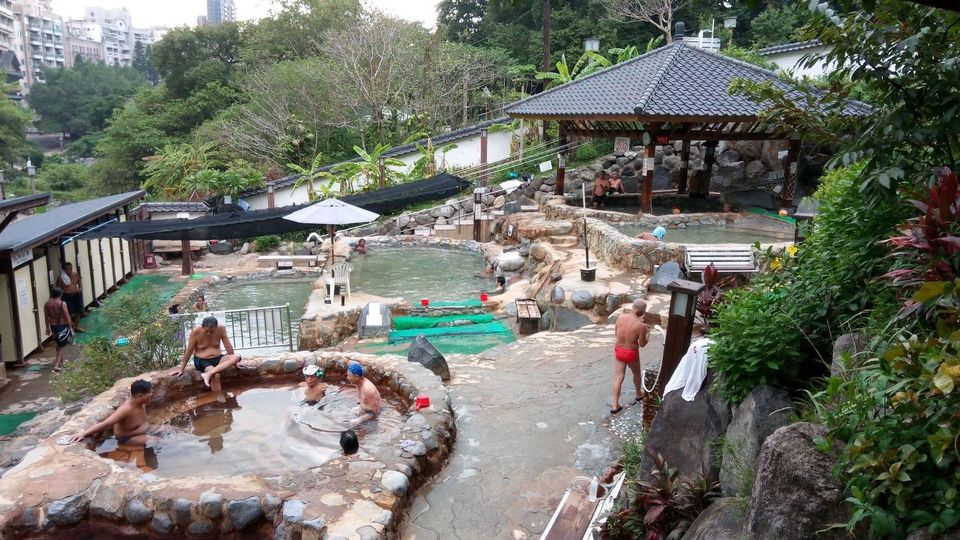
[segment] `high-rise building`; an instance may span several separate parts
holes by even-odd
[[[66,60],[62,18],[51,11],[50,0],[21,0],[13,5],[16,54],[19,57],[24,74],[24,78],[21,83],[23,94],[28,93],[31,85],[44,82],[45,71],[52,69],[61,69],[66,67]]]
[[[12,0],[0,0],[0,53],[7,51],[16,51],[16,37],[14,25],[14,6]]]
[[[232,21],[236,20],[236,12],[234,0],[207,0],[207,24],[218,24],[225,21]]]
[[[94,7],[86,8],[83,20],[72,20],[67,23],[71,54],[70,61],[71,65],[77,56],[86,61],[96,61],[114,65],[128,66],[132,64],[134,46],[138,41],[148,46],[160,40],[168,29],[160,27],[150,28],[133,28],[128,9],[107,9]],[[94,50],[99,44],[99,52]]]

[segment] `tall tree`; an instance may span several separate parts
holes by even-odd
[[[239,24],[232,22],[225,22],[217,25],[193,28],[181,27],[170,31],[152,49],[152,60],[159,74],[163,79],[169,96],[175,98],[185,98],[195,91],[212,82],[229,85],[235,68],[239,62],[242,42]]]
[[[81,63],[73,68],[48,71],[45,84],[34,85],[27,101],[41,118],[38,128],[44,131],[69,133],[78,136],[103,129],[115,110],[119,108],[146,83],[145,78],[133,68],[108,66],[94,63]]]
[[[694,0],[604,0],[604,4],[613,16],[628,20],[649,23],[663,33],[668,43],[673,42],[673,21],[675,13],[690,4]]]
[[[132,62],[132,67],[143,75],[149,81],[153,84],[159,83],[160,78],[155,66],[153,65],[152,56],[152,46],[136,41],[134,48]]]
[[[28,111],[14,104],[11,100],[7,99],[6,94],[14,92],[14,86],[0,83],[0,158],[5,162],[13,161],[18,156],[22,155],[30,146],[26,138],[26,129],[32,119]]]
[[[442,28],[448,40],[463,43],[474,43],[479,36],[481,23],[486,12],[488,0],[441,0],[437,6],[437,25]]]
[[[312,58],[321,54],[324,37],[329,30],[345,27],[362,16],[363,10],[358,0],[277,0],[274,4],[275,10],[272,16],[243,27],[243,41],[241,56],[244,62],[250,65],[267,65],[285,61]]]

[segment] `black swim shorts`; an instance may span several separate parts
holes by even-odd
[[[206,359],[194,356],[194,367],[198,372],[203,373],[207,367],[214,367],[218,365],[224,355],[220,355],[218,356]]]

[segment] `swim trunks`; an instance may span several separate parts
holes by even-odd
[[[63,293],[63,299],[67,304],[69,313],[72,315],[78,315],[82,314],[84,310],[82,292],[75,293]]]
[[[125,444],[131,440],[133,438],[137,436],[135,435],[125,435],[123,436],[116,436],[116,438],[119,444]]]
[[[205,371],[206,367],[213,367],[217,366],[224,355],[220,355],[218,356],[206,359],[194,356],[194,365],[196,370],[201,373]]]
[[[615,346],[615,356],[616,360],[623,362],[628,364],[634,362],[639,361],[639,350],[633,349],[627,349]]]
[[[311,407],[317,405],[319,402],[319,400],[305,400],[301,403]]]

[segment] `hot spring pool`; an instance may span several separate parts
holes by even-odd
[[[365,255],[355,256],[352,260],[351,289],[383,297],[401,297],[409,301],[417,301],[422,298],[439,301],[455,301],[478,297],[481,291],[492,291],[495,287],[493,279],[482,277],[486,264],[482,256],[464,251],[429,248],[407,248],[403,249],[372,249]]]
[[[689,244],[722,244],[726,243],[741,244],[752,244],[758,241],[762,244],[776,243],[793,241],[793,233],[785,227],[779,231],[769,229],[753,228],[740,225],[713,225],[709,226],[680,228],[668,228],[664,241],[672,243]],[[628,236],[634,237],[643,232],[652,232],[653,227],[634,223],[610,223],[617,229]]]
[[[144,451],[144,456],[132,456],[130,452],[118,450],[115,438],[108,439],[96,449],[101,456],[126,461],[133,461],[143,470],[165,477],[218,477],[249,474],[276,474],[316,467],[340,455],[339,434],[355,416],[352,410],[359,402],[356,387],[345,384],[328,386],[324,410],[300,405],[305,391],[295,383],[280,386],[231,388],[219,402],[213,392],[150,412],[150,422],[159,439]],[[398,435],[403,425],[401,401],[387,389],[380,388],[384,403],[380,417],[356,427],[362,451],[368,452],[388,443]]]

